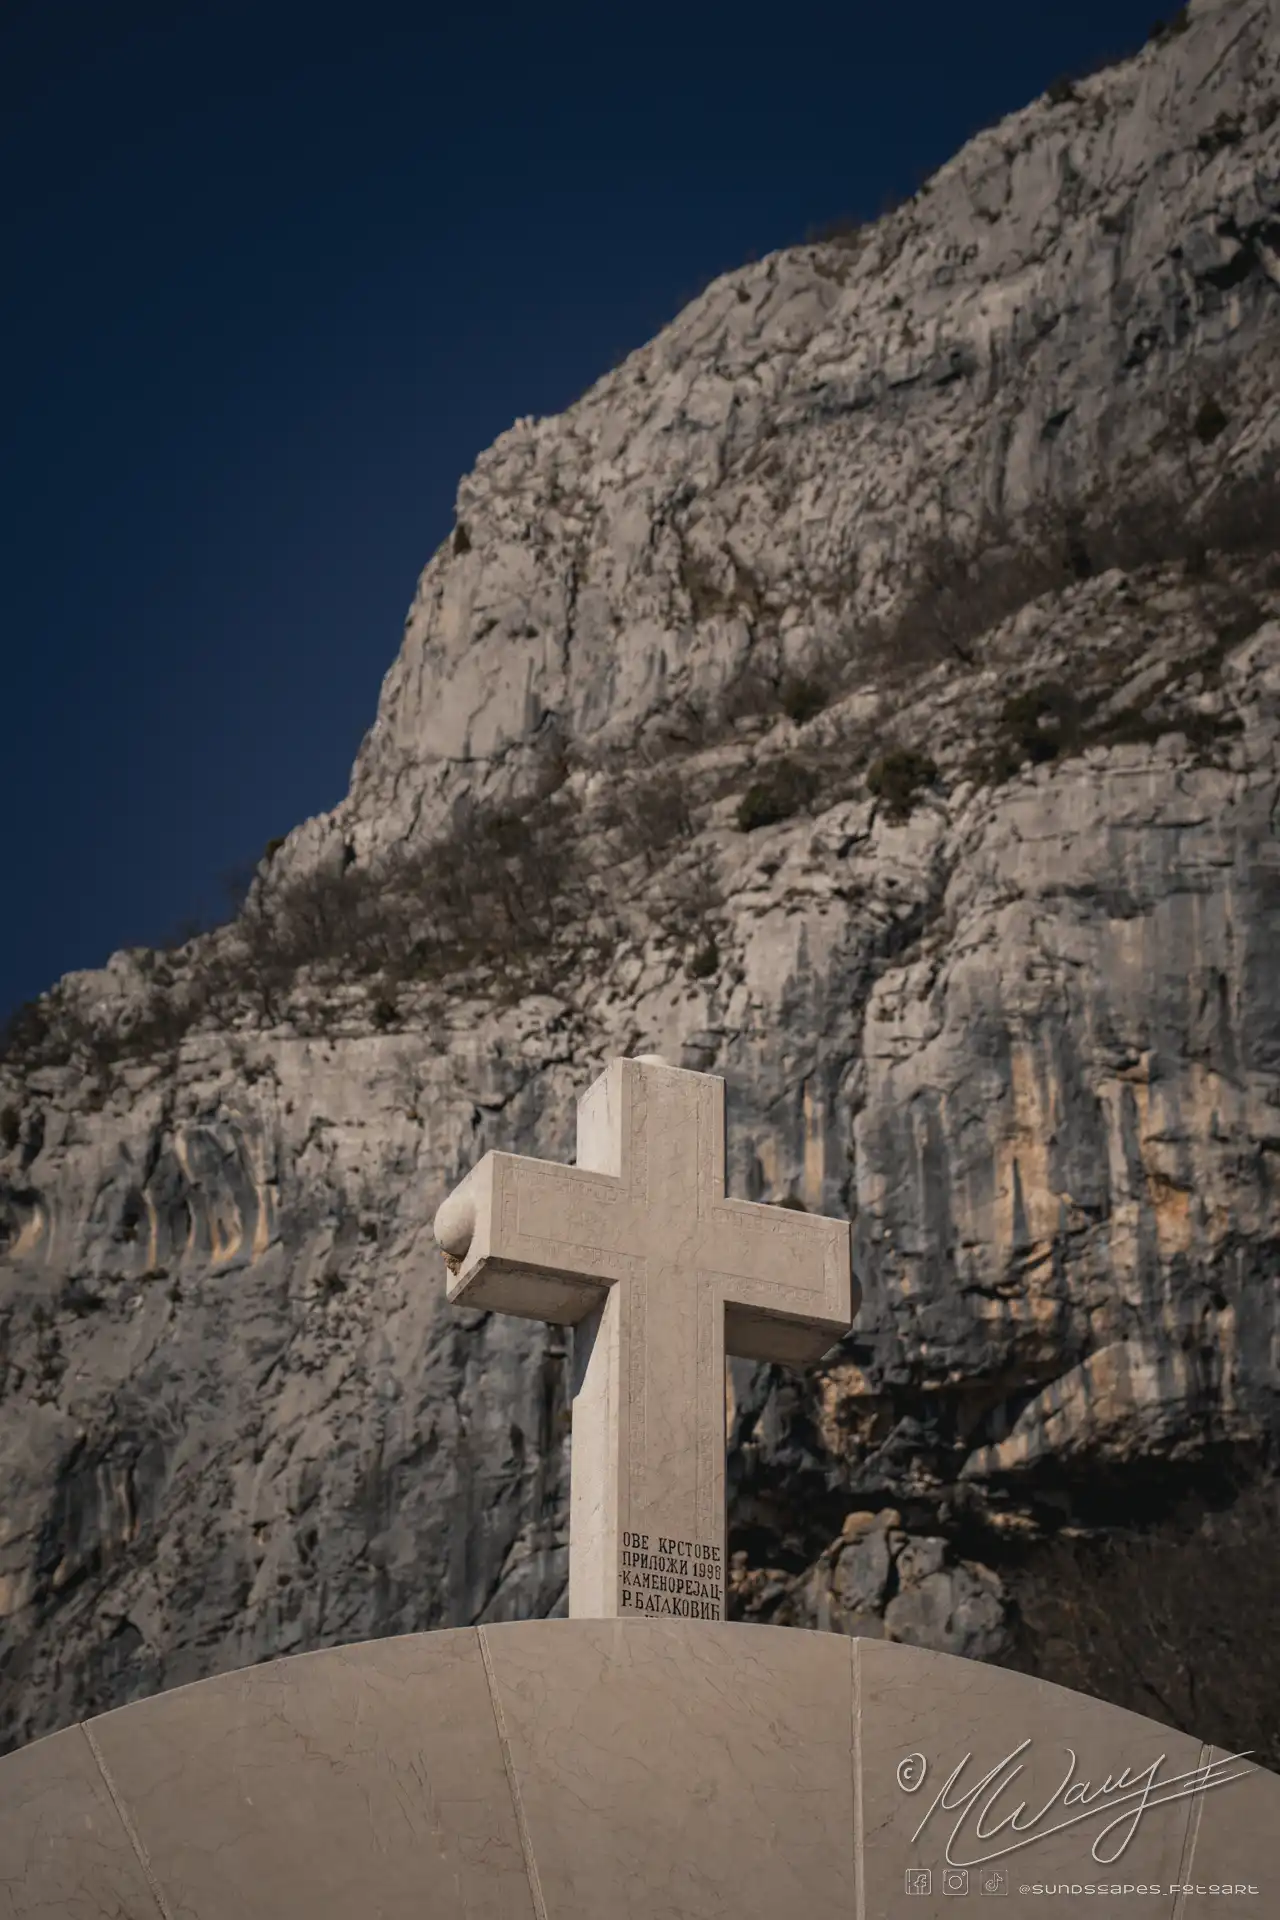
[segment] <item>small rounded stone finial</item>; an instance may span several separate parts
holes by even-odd
[[[466,1256],[474,1236],[476,1219],[474,1196],[466,1186],[451,1193],[441,1204],[435,1216],[433,1229],[435,1238],[451,1271],[456,1272]]]
[[[647,1053],[637,1056],[632,1056],[636,1063],[668,1067],[671,1063],[658,1053]]]

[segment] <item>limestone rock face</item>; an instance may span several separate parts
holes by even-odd
[[[427,566],[345,802],[297,830],[262,869],[240,923],[172,955],[120,954],[25,1017],[0,1069],[0,1737],[9,1746],[152,1690],[308,1646],[564,1609],[568,1435],[564,1342],[553,1330],[448,1310],[430,1225],[444,1194],[490,1146],[570,1160],[575,1100],[610,1054],[650,1052],[727,1078],[731,1192],[851,1215],[865,1306],[841,1354],[805,1377],[734,1362],[728,1408],[731,1546],[742,1613],[990,1657],[1003,1636],[1000,1544],[1087,1504],[1090,1486],[1275,1442],[1280,1366],[1280,576],[1275,567],[1280,341],[1280,11],[1275,0],[1219,0],[1132,59],[981,133],[908,204],[862,233],[794,249],[725,277],[560,419],[517,422],[460,486],[456,533]],[[538,921],[538,965],[526,967],[515,931],[481,949],[475,929],[498,895],[509,931]],[[561,808],[535,867],[511,809]]]
[[[728,274],[561,417],[520,420],[483,455],[457,491],[457,532],[424,571],[345,805],[290,837],[280,864],[313,862],[317,845],[345,839],[361,856],[436,819],[461,795],[507,790],[554,736],[602,766],[657,746],[720,696],[746,662],[780,671],[830,649],[846,655],[890,594],[922,576],[927,541],[974,538],[1047,499],[1069,497],[1131,470],[1175,472],[1187,457],[1171,432],[1171,403],[1193,371],[1196,400],[1227,408],[1237,385],[1246,414],[1269,392],[1279,269],[1275,0],[1201,0],[1186,31],[1085,82],[1061,105],[1044,98],[979,135],[899,210],[840,245],[797,248]],[[1235,459],[1259,460],[1274,424],[1257,416],[1233,434]]]
[[[960,1559],[945,1536],[911,1536],[902,1530],[900,1513],[888,1508],[847,1514],[839,1537],[800,1578],[789,1577],[783,1570],[751,1567],[746,1551],[733,1556],[731,1586],[740,1618],[875,1639],[883,1638],[976,1659],[997,1658],[1009,1642],[1007,1598],[999,1577],[983,1565]]]

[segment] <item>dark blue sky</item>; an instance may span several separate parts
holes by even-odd
[[[316,4],[10,0],[0,25],[0,164],[5,206],[0,408],[0,795],[6,830],[0,937],[0,1014],[71,967],[100,964],[115,947],[163,938],[185,920],[219,915],[221,875],[254,859],[267,839],[338,800],[396,647],[417,572],[449,529],[457,478],[517,415],[559,412],[619,357],[651,336],[711,275],[800,238],[824,218],[873,212],[950,156],[970,133],[1036,96],[1056,76],[1140,44],[1160,0],[930,0],[651,5]]]

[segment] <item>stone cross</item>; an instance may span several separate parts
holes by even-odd
[[[574,1327],[569,1610],[571,1618],[669,1614],[716,1620],[725,1618],[725,1354],[799,1364],[815,1361],[849,1330],[855,1307],[848,1222],[725,1197],[724,1080],[674,1068],[650,1055],[613,1061],[577,1103],[577,1164],[571,1167],[500,1152],[488,1152],[438,1209],[434,1231],[450,1270],[447,1298],[456,1304]]]

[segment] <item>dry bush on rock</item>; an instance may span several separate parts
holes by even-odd
[[[858,637],[858,651],[882,674],[893,678],[946,660],[973,666],[981,638],[1042,596],[1116,568],[1129,573],[1181,563],[1191,575],[1204,575],[1210,554],[1241,558],[1272,555],[1280,548],[1280,472],[1274,459],[1256,473],[1224,478],[1219,485],[1206,486],[1197,469],[1207,429],[1215,439],[1228,420],[1217,398],[1172,403],[1165,433],[1166,450],[1182,469],[1180,481],[1163,480],[1154,486],[1112,483],[1075,502],[1045,502],[1016,523],[988,518],[965,536],[939,532],[912,551],[907,591],[896,612]]]
[[[867,775],[867,788],[873,796],[883,801],[891,818],[898,821],[906,820],[923,791],[937,780],[939,769],[930,756],[911,749],[895,748],[872,764]]]
[[[552,978],[570,950],[581,959],[607,917],[610,890],[589,863],[574,803],[568,798],[564,744],[554,740],[537,794],[517,807],[471,811],[431,846],[393,851],[369,867],[348,863],[275,880],[280,844],[272,842],[230,926],[183,943],[116,1008],[89,1006],[65,983],[13,1015],[0,1039],[0,1057],[15,1071],[72,1064],[89,1076],[105,1075],[117,1061],[171,1049],[198,1023],[281,1019],[300,977],[317,989],[365,983],[391,1007],[401,984],[441,980],[472,967],[519,987]],[[1182,564],[1214,640],[1171,670],[1141,710],[1111,711],[1102,691],[1043,684],[1012,695],[967,769],[979,781],[1005,780],[1025,762],[1055,759],[1085,747],[1184,732],[1195,755],[1209,757],[1240,728],[1236,715],[1204,710],[1195,687],[1212,687],[1226,652],[1259,625],[1265,610],[1227,576],[1226,557],[1249,560],[1243,576],[1280,588],[1280,475],[1275,460],[1258,471],[1204,477],[1205,450],[1228,434],[1235,397],[1197,391],[1169,405],[1166,452],[1182,476],[1145,492],[1129,478],[1072,505],[1047,504],[1016,525],[984,524],[961,541],[942,534],[916,548],[909,591],[895,614],[852,635],[791,678],[753,662],[726,691],[714,720],[692,709],[676,728],[670,755],[710,742],[744,716],[810,721],[856,675],[886,684],[936,663],[977,664],[980,640],[1038,597],[1113,567],[1131,574]],[[669,759],[615,797],[613,857],[643,856],[647,874],[693,833],[688,796]],[[848,745],[811,741],[803,764],[784,757],[765,766],[738,805],[737,824],[743,832],[781,821],[848,789]],[[705,561],[687,555],[683,581],[696,617],[732,611],[768,627],[762,583],[734,561],[716,578]],[[885,754],[872,780],[892,806],[908,806],[934,775],[928,757]]]
[[[121,1059],[144,1057],[171,1047],[203,1019],[229,1025],[245,1013],[270,1024],[282,1019],[301,976],[321,997],[328,988],[366,983],[392,1008],[398,984],[438,980],[483,961],[501,978],[541,980],[540,965],[585,918],[592,902],[592,881],[580,862],[569,808],[556,799],[536,809],[470,812],[444,840],[420,848],[396,850],[369,866],[330,864],[273,884],[263,871],[231,925],[187,949],[183,967],[153,972],[121,1006],[90,1008],[64,984],[22,1010],[9,1022],[0,1056],[16,1070],[74,1064],[87,1073],[104,1072]]]
[[[762,772],[761,778],[750,786],[739,804],[736,819],[739,831],[748,832],[790,818],[811,804],[816,797],[819,785],[818,775],[812,770],[786,757],[775,762]]]
[[[834,218],[810,227],[805,235],[805,244],[819,246],[830,246],[856,248],[865,240],[870,223],[855,216],[847,216]]]
[[[779,695],[779,704],[782,712],[796,725],[803,726],[824,710],[830,702],[832,689],[829,679],[820,673],[790,675],[783,681]]]
[[[319,868],[278,889],[262,888],[250,900],[235,927],[245,981],[265,1016],[278,1016],[282,996],[303,968],[316,980],[405,982],[437,979],[481,960],[512,970],[547,950],[569,920],[583,909],[582,883],[565,808],[552,805],[538,810],[473,811],[461,818],[448,838],[421,848],[398,850],[367,867]]]
[[[642,857],[647,871],[651,873],[661,858],[693,835],[694,825],[686,787],[677,769],[669,767],[640,776],[627,784],[612,787],[600,815],[599,825],[613,840],[623,861]]]
[[[692,979],[699,980],[712,977],[719,971],[721,960],[718,944],[713,934],[708,936],[693,950],[686,963],[686,971]]]

